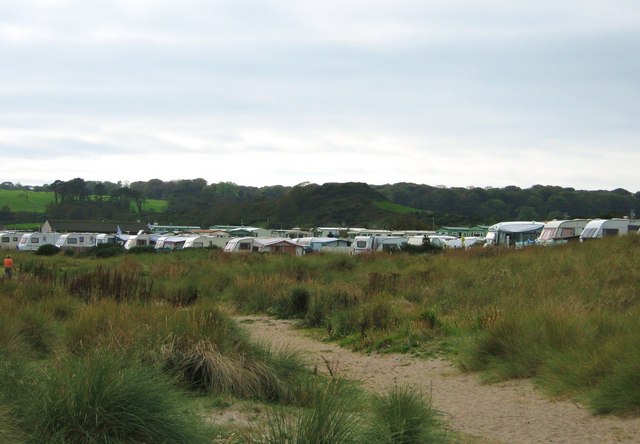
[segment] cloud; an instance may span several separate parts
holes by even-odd
[[[5,1],[0,19],[0,56],[12,68],[0,71],[0,150],[15,164],[0,167],[4,180],[38,183],[81,176],[91,180],[109,175],[100,165],[119,165],[116,180],[205,177],[255,185],[356,180],[371,183],[405,181],[461,186],[554,184],[587,188],[637,188],[633,165],[638,163],[640,92],[636,85],[640,69],[639,10],[632,1],[547,2],[391,1],[310,2],[287,0],[102,1],[41,1]],[[281,162],[293,162],[300,167],[285,171]],[[36,162],[48,163],[54,168],[36,167]],[[101,162],[84,162],[89,155]]]

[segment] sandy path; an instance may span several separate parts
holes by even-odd
[[[431,393],[434,407],[445,413],[450,429],[498,442],[509,443],[623,443],[640,442],[640,418],[623,419],[615,417],[594,417],[586,410],[568,401],[553,401],[538,395],[529,381],[513,381],[505,383],[486,385],[479,383],[476,375],[462,374],[445,360],[423,360],[404,355],[368,355],[351,352],[331,344],[325,344],[305,336],[304,332],[293,328],[291,321],[275,320],[261,315],[239,318],[254,339],[280,347],[304,352],[320,371],[327,368],[326,362],[332,363],[343,377],[361,381],[367,389],[382,391],[395,384],[420,386]]]

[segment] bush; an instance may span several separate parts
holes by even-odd
[[[52,244],[44,244],[39,247],[35,252],[36,255],[46,256],[50,256],[58,254],[60,252],[60,248]]]
[[[29,428],[30,442],[99,443],[111,442],[120,443],[154,442],[173,443],[199,443],[209,442],[204,425],[193,416],[184,411],[184,398],[161,372],[152,366],[144,366],[128,363],[114,355],[94,355],[83,359],[71,359],[60,362],[57,367],[46,369],[42,375],[35,375],[32,381],[17,381],[21,386],[17,398],[13,400],[14,414]]]
[[[124,249],[121,245],[107,244],[101,244],[96,247],[93,251],[96,257],[101,258],[106,258],[116,256],[124,253]]]
[[[139,254],[150,253],[154,253],[156,252],[155,247],[151,246],[135,246],[126,251],[131,254]]]

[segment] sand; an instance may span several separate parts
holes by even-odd
[[[613,416],[594,416],[584,407],[567,400],[552,400],[540,394],[529,380],[520,380],[494,384],[484,384],[479,381],[478,375],[462,373],[444,359],[422,359],[400,354],[365,354],[348,351],[337,346],[315,340],[306,335],[304,331],[295,329],[291,321],[277,320],[264,316],[249,316],[238,319],[254,339],[279,347],[301,351],[319,371],[333,371],[346,378],[361,381],[365,389],[382,393],[395,384],[417,386],[430,394],[433,406],[443,414],[449,429],[481,438],[486,442],[507,443],[623,443],[640,442],[640,418],[621,418]]]

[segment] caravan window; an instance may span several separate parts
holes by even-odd
[[[540,240],[548,240],[552,239],[554,234],[555,234],[555,228],[544,228],[540,237]]]
[[[36,244],[39,243],[39,239],[37,238],[31,238],[31,242],[32,244]],[[22,238],[21,243],[26,243],[26,240],[27,239],[23,239]],[[23,242],[24,240],[25,242]]]
[[[359,248],[366,248],[367,246],[367,242],[365,241],[357,241],[356,243],[356,247]]]
[[[614,228],[604,228],[603,231],[603,237],[610,236],[615,236],[619,234],[619,230]]]
[[[247,242],[243,242],[239,243],[239,250],[242,250],[247,251],[251,249],[251,243]]]
[[[562,228],[560,233],[560,237],[570,237],[575,235],[575,228]]]
[[[75,238],[71,237],[73,238],[68,238],[67,240],[67,244],[71,245],[73,244],[77,244],[78,242],[77,238]]]
[[[9,243],[10,241],[10,237],[2,237],[2,242],[5,243]]]

